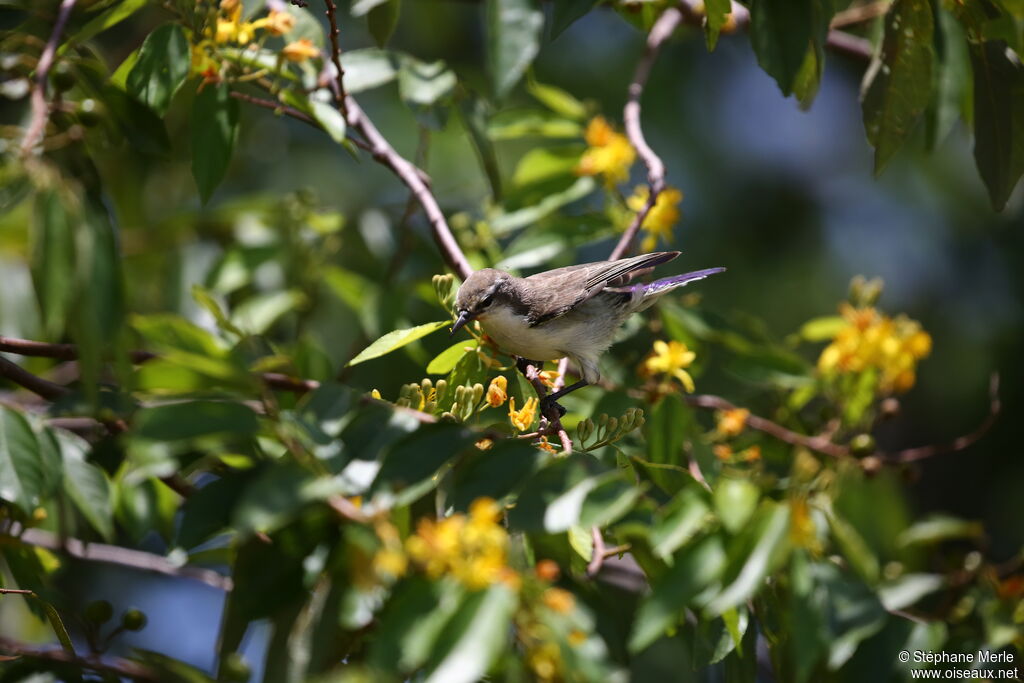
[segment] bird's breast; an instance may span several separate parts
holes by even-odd
[[[526,359],[542,361],[554,360],[564,355],[572,346],[571,336],[563,326],[540,325],[531,328],[525,316],[518,314],[509,307],[495,306],[478,318],[484,330],[498,345],[504,351]]]

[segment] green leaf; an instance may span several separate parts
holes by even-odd
[[[911,573],[900,576],[894,580],[883,583],[878,588],[878,596],[885,608],[891,612],[905,609],[915,604],[923,597],[940,589],[946,585],[946,578],[937,574]]]
[[[353,17],[360,17],[365,15],[375,8],[388,2],[388,0],[357,0],[351,4],[350,12]]]
[[[849,562],[854,571],[866,582],[870,584],[877,582],[880,572],[878,559],[858,531],[849,522],[834,514],[828,514],[827,518],[833,535],[840,550]]]
[[[540,36],[543,25],[543,13],[537,9],[531,0],[487,0],[487,12],[486,33],[488,65],[495,94],[499,98],[504,97],[519,81],[538,52]]]
[[[302,307],[306,301],[306,296],[299,290],[285,290],[261,294],[251,297],[235,308],[231,316],[232,325],[245,332],[258,335],[266,333],[275,322],[283,316]]]
[[[585,528],[596,527],[603,527],[614,522],[627,513],[633,508],[636,501],[643,491],[639,485],[625,480],[619,472],[611,472],[604,476],[600,482],[588,493],[580,510],[579,519],[579,525]]]
[[[108,29],[128,18],[147,4],[149,0],[122,0],[89,21],[66,41],[61,46],[58,54],[63,54],[74,45],[79,44]]]
[[[723,525],[729,532],[735,534],[745,526],[755,511],[760,495],[760,489],[748,479],[723,476],[718,481],[713,492],[713,498],[717,514]]]
[[[578,122],[584,120],[587,116],[587,108],[582,102],[565,90],[557,87],[540,83],[531,77],[527,82],[527,91],[535,98],[556,114],[569,120]]]
[[[551,26],[550,30],[552,39],[557,37],[567,28],[597,5],[598,0],[560,0],[557,2],[553,3],[552,9]]]
[[[651,463],[674,465],[685,465],[683,445],[694,419],[691,411],[677,394],[669,394],[656,404],[649,414],[644,426],[645,435],[648,443],[648,459]]]
[[[458,83],[455,73],[449,69],[445,62],[440,60],[429,63],[420,61],[410,57],[404,57],[398,72],[399,94],[406,103],[423,106],[433,105],[450,94]]]
[[[554,213],[560,208],[587,195],[597,186],[592,177],[581,177],[564,190],[546,195],[539,203],[513,212],[499,215],[491,220],[491,228],[496,236],[503,236],[534,223]],[[507,265],[501,267],[509,267],[507,259],[501,262]]]
[[[775,79],[784,95],[791,94],[798,74],[803,64],[812,37],[813,25],[813,10],[811,0],[753,0],[750,4],[750,31],[752,47],[762,68]]]
[[[354,358],[348,362],[346,366],[352,366],[390,353],[437,330],[450,325],[451,321],[446,320],[428,323],[411,328],[395,330],[384,335],[365,348]]]
[[[534,109],[513,109],[500,112],[489,120],[486,134],[492,140],[508,140],[534,136],[548,138],[566,138],[579,139],[584,134],[583,126],[578,122],[550,112]]]
[[[584,561],[589,563],[593,559],[594,538],[592,533],[589,528],[585,528],[577,525],[570,528],[567,533],[568,542],[570,546]]]
[[[425,683],[471,683],[481,678],[501,651],[505,648],[511,618],[517,603],[517,596],[506,586],[498,584],[467,596],[444,630],[433,649],[431,660],[427,665]]]
[[[344,81],[346,91],[350,93],[357,93],[384,85],[394,80],[397,76],[400,63],[398,57],[387,51],[375,48],[365,48],[344,52],[341,57],[342,66],[345,72]]]
[[[126,85],[127,92],[149,106],[162,116],[166,111],[174,95],[187,78],[191,67],[191,56],[190,45],[180,25],[172,22],[159,27],[147,36],[140,50],[138,57],[127,78]]]
[[[439,478],[435,475],[446,462],[453,459],[468,445],[472,443],[473,436],[461,424],[446,422],[436,424],[424,425],[414,432],[395,442],[383,455],[383,461],[371,488],[371,494],[375,499],[384,498],[387,505],[403,505],[412,503],[421,495],[436,486]]]
[[[933,98],[926,115],[927,144],[931,150],[945,140],[962,115],[969,123],[971,116],[972,77],[970,53],[965,29],[950,12],[940,7],[937,14],[936,33],[936,67],[933,71]]]
[[[473,501],[481,497],[488,497],[500,502],[517,492],[537,469],[544,458],[543,452],[524,440],[510,439],[500,439],[488,450],[471,449],[453,472],[454,482],[450,503],[455,510],[466,511]]]
[[[674,552],[691,540],[713,520],[710,506],[705,502],[703,492],[694,485],[679,492],[657,515],[650,531],[650,540],[654,554],[669,562]]]
[[[885,19],[885,31],[880,52],[876,55],[866,73],[862,87],[862,109],[867,138],[875,149],[874,173],[880,174],[925,111],[931,98],[934,51],[934,22],[930,0],[895,0]]]
[[[140,437],[163,441],[187,439],[214,434],[229,434],[236,437],[253,436],[260,428],[255,412],[239,402],[198,400],[167,404],[141,409],[136,415],[134,421],[135,433]]]
[[[37,438],[28,422],[22,414],[0,405],[0,498],[19,507],[24,515],[30,515],[40,502],[40,493],[44,484],[44,474],[41,469],[42,462]]]
[[[974,77],[974,132],[975,136],[974,157],[981,176],[988,190],[993,209],[1002,210],[1024,170],[1024,69],[1019,58],[1001,42],[989,41],[981,45],[971,45],[971,59]]]
[[[230,98],[228,86],[207,86],[195,97],[192,114],[192,172],[203,202],[207,202],[224,177],[229,166],[238,132],[239,107],[236,99]]]
[[[33,283],[39,303],[39,308],[46,337],[54,340],[63,336],[67,313],[74,293],[74,233],[69,216],[56,192],[39,192],[36,197],[33,213],[33,232],[32,269]]]
[[[457,581],[428,581],[422,578],[414,578],[399,587],[385,609],[370,646],[369,661],[381,671],[408,672],[421,667],[429,658],[450,619],[463,602],[465,592]]]
[[[846,320],[840,316],[824,316],[809,320],[802,325],[799,331],[800,338],[810,342],[817,342],[828,341],[835,337],[838,332],[846,326]]]
[[[51,431],[42,437],[54,439],[58,443],[63,459],[64,477],[63,488],[68,497],[85,518],[102,537],[108,541],[114,537],[112,489],[107,477],[102,469],[86,461],[86,454],[90,447],[87,442],[73,434],[61,431]]]
[[[712,52],[715,49],[721,29],[725,26],[731,11],[731,0],[706,0],[704,4],[706,17],[704,27],[707,49]]]
[[[378,4],[369,11],[367,19],[369,30],[379,48],[384,47],[392,36],[397,26],[400,14],[401,0],[387,0]]]
[[[517,164],[513,174],[513,182],[518,188],[563,177],[572,177],[584,148],[576,145],[561,147],[535,147],[522,156]]]
[[[325,102],[314,98],[310,100],[310,108],[313,117],[336,143],[342,143],[346,137],[346,123],[344,117],[333,103]]]
[[[749,552],[742,552],[731,559],[731,564],[738,563],[740,568],[731,583],[705,607],[705,614],[710,615],[718,615],[731,608],[744,602],[754,595],[763,584],[765,579],[788,549],[789,513],[789,505],[770,502],[765,502],[761,507],[758,517],[758,524],[750,528],[748,534],[737,540],[744,541],[736,547],[745,551],[749,545]]]
[[[426,374],[438,374],[445,375],[452,371],[461,358],[467,353],[474,353],[477,346],[477,342],[474,338],[469,340],[457,342],[440,353],[435,358],[431,360],[426,369]]]
[[[214,534],[228,527],[231,521],[233,511],[248,483],[255,474],[251,471],[239,473],[232,473],[206,484],[186,499],[182,507],[181,521],[177,531],[176,545],[189,549],[198,545]]]
[[[727,557],[720,536],[712,536],[683,549],[674,556],[673,565],[669,571],[653,583],[650,594],[643,598],[638,609],[628,647],[631,653],[639,653],[659,638],[682,617],[682,611],[698,594],[716,581],[727,564]]]
[[[936,514],[913,524],[902,532],[897,539],[897,544],[901,547],[908,547],[914,545],[929,545],[952,539],[976,539],[984,536],[984,526],[978,522],[972,522],[946,515]]]

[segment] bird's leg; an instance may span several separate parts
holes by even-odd
[[[541,398],[540,405],[542,415],[551,407],[557,409],[560,416],[564,415],[566,411],[561,405],[557,403],[557,399],[589,384],[586,380],[581,379],[575,383],[555,392],[548,394]]]

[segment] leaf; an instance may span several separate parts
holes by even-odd
[[[336,143],[342,143],[346,137],[346,123],[344,117],[334,104],[313,98],[309,101],[311,112],[313,117]]]
[[[229,166],[238,132],[239,107],[236,99],[230,98],[228,86],[207,86],[195,97],[192,114],[192,172],[203,203],[207,202],[224,177]]]
[[[240,403],[225,401],[197,400],[172,403],[144,408],[137,413],[134,419],[135,433],[140,437],[162,441],[187,439],[214,434],[228,434],[239,437],[255,435],[260,427],[255,413],[248,407]]]
[[[498,113],[488,121],[487,136],[492,140],[508,140],[534,136],[548,138],[566,138],[579,139],[583,134],[583,126],[578,122],[547,111],[535,109],[513,109]]]
[[[650,531],[650,540],[654,553],[666,561],[670,561],[673,554],[703,530],[713,518],[710,507],[705,501],[701,491],[693,486],[680,491],[666,507],[658,513]]]
[[[578,164],[583,148],[577,145],[553,148],[549,147],[535,147],[522,156],[517,164],[513,174],[513,182],[516,186],[521,187],[565,177],[573,177],[575,168]]]
[[[934,84],[932,101],[926,115],[927,144],[929,149],[933,149],[947,138],[962,114],[969,123],[972,89],[971,58],[965,30],[950,12],[940,7],[937,14],[936,33],[936,67],[933,71]]]
[[[527,81],[527,90],[530,94],[554,113],[569,120],[578,122],[584,120],[587,116],[587,108],[582,102],[565,90],[557,87],[541,83],[532,78]]]
[[[761,506],[758,516],[758,524],[749,529],[749,536],[745,540],[750,543],[749,553],[743,553],[732,559],[739,560],[740,569],[730,584],[706,606],[704,612],[708,615],[718,615],[731,608],[744,602],[754,595],[763,584],[765,579],[788,548],[789,514],[789,505],[767,502]],[[740,548],[745,549],[745,543]]]
[[[669,394],[656,404],[649,414],[644,426],[644,430],[648,445],[648,460],[655,464],[684,465],[683,445],[694,419],[691,411],[677,394]]]
[[[160,26],[148,35],[139,52],[138,57],[127,78],[126,85],[127,92],[149,106],[162,116],[166,111],[174,95],[187,78],[191,67],[191,48],[182,28],[177,23],[170,23]]]
[[[369,11],[367,19],[370,32],[379,48],[385,46],[396,29],[400,14],[401,0],[385,0],[385,2],[378,3]]]
[[[705,0],[705,18],[704,28],[707,47],[708,51],[713,51],[716,46],[720,32],[727,22],[732,7],[731,0]]]
[[[477,346],[477,342],[474,338],[470,340],[457,342],[440,353],[426,366],[426,374],[438,374],[445,375],[452,371],[461,358],[467,353],[474,353]]]
[[[940,589],[946,585],[946,578],[937,574],[911,573],[903,575],[896,579],[882,584],[878,588],[878,596],[885,608],[891,612],[905,609],[915,604],[923,597]]]
[[[32,277],[46,338],[57,339],[63,335],[68,309],[74,293],[74,234],[70,219],[56,192],[38,192],[33,211]]]
[[[509,625],[517,603],[517,595],[503,584],[496,584],[486,589],[468,595],[439,638],[432,653],[432,661],[427,665],[425,683],[470,683],[481,678],[498,655],[505,647]]]
[[[449,69],[445,62],[440,60],[429,63],[420,61],[410,57],[405,57],[402,61],[398,73],[399,94],[405,102],[416,105],[425,106],[433,105],[453,91],[457,83],[457,79],[455,73]]]
[[[606,475],[587,495],[580,510],[579,519],[579,525],[585,528],[596,527],[603,527],[614,522],[631,510],[638,498],[642,493],[641,487],[625,480],[619,472],[611,472]]]
[[[762,68],[775,79],[784,95],[790,95],[793,91],[794,83],[803,64],[812,36],[813,9],[810,0],[753,0],[750,5],[750,30],[752,47]]]
[[[538,204],[495,217],[491,222],[492,231],[498,236],[504,236],[514,231],[532,224],[554,213],[560,208],[587,195],[597,186],[592,177],[581,177],[563,191],[546,195]],[[508,259],[501,263],[507,263]]]
[[[63,54],[74,45],[79,44],[108,29],[126,19],[146,5],[149,0],[122,0],[89,21],[66,41],[62,44],[58,54]]]
[[[423,324],[412,328],[395,330],[384,335],[372,343],[348,362],[346,366],[352,366],[390,353],[437,330],[450,325],[452,321],[447,320]]]
[[[499,98],[504,97],[519,81],[539,50],[540,33],[543,26],[543,13],[536,8],[531,0],[487,0],[487,11],[486,34],[488,65],[495,94]]]
[[[713,498],[717,514],[723,525],[729,532],[734,534],[741,530],[754,513],[760,496],[760,489],[748,479],[724,476],[719,479],[714,489]]]
[[[357,0],[351,4],[350,12],[353,17],[360,17],[365,15],[375,8],[388,2],[388,0]]]
[[[31,515],[38,504],[44,481],[44,474],[41,469],[41,460],[37,438],[28,422],[22,414],[0,405],[0,499],[16,505],[26,515]]]
[[[61,431],[50,432],[42,437],[56,439],[63,459],[64,477],[63,488],[68,497],[93,527],[104,539],[111,540],[114,534],[113,517],[113,505],[110,484],[104,471],[98,467],[86,461],[86,453],[90,448],[87,442],[73,434]]]
[[[455,458],[475,438],[459,423],[444,422],[436,424],[424,425],[412,433],[395,442],[383,455],[383,461],[371,488],[371,494],[375,499],[381,495],[389,504],[394,497],[393,505],[403,505],[412,503],[423,493],[437,486],[439,477],[435,475],[445,463]]]
[[[628,646],[630,653],[639,653],[659,638],[681,618],[683,609],[703,590],[716,581],[726,565],[727,557],[720,536],[711,536],[691,546],[683,549],[674,556],[672,568],[652,585],[651,593],[642,600],[638,608]]]
[[[936,514],[917,522],[900,533],[897,539],[897,544],[901,547],[908,547],[914,545],[929,545],[952,539],[975,539],[983,537],[984,531],[982,524],[940,514]]]
[[[567,533],[568,541],[570,546],[584,561],[589,563],[593,559],[594,537],[589,529],[577,525],[570,528]]]
[[[397,76],[400,63],[396,56],[384,50],[373,48],[365,48],[344,52],[341,57],[341,62],[345,73],[344,80],[346,91],[350,93],[357,93],[384,85],[394,80]]]
[[[462,603],[465,595],[460,583],[453,581],[428,581],[422,578],[415,578],[398,588],[383,613],[370,646],[369,661],[377,668],[383,671],[408,672],[420,667],[427,661],[450,619]]]
[[[930,0],[896,0],[885,17],[885,31],[880,51],[874,58],[865,75],[862,87],[862,109],[867,138],[875,149],[874,175],[880,174],[927,108],[931,97],[934,54],[933,42],[934,24]]]
[[[558,37],[565,29],[592,9],[597,4],[598,0],[560,0],[557,2],[553,3],[550,30],[552,39]]]
[[[1001,42],[989,41],[981,45],[971,45],[971,59],[974,78],[974,132],[975,136],[974,157],[981,176],[988,190],[993,209],[1002,210],[1024,170],[1024,69],[1019,58]]]
[[[833,535],[840,550],[849,562],[854,571],[866,582],[870,584],[877,582],[880,572],[878,559],[863,538],[851,524],[837,515],[830,513],[827,517]]]
[[[846,326],[846,320],[840,316],[824,316],[809,320],[802,325],[799,331],[800,338],[810,342],[820,342],[830,340],[835,337],[838,332]]]
[[[261,294],[251,297],[235,308],[231,316],[232,325],[245,332],[258,335],[266,333],[275,322],[283,316],[303,306],[306,301],[306,296],[299,290],[285,290]]]

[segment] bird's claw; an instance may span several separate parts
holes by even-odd
[[[565,408],[558,403],[556,399],[552,399],[547,395],[540,400],[540,406],[541,414],[545,415],[549,414],[552,408],[556,410],[559,418],[563,417],[567,412]]]

